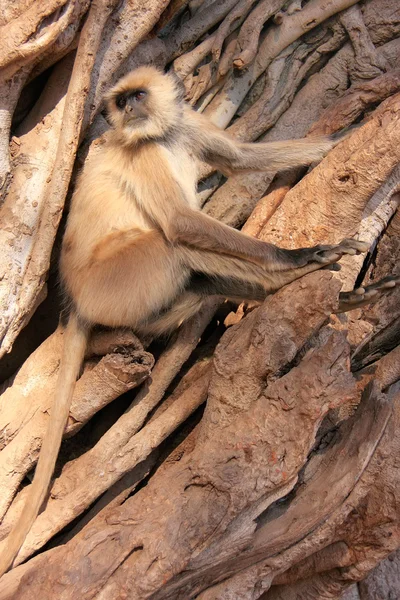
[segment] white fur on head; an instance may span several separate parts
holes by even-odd
[[[115,129],[120,142],[127,144],[133,144],[138,141],[162,137],[172,128],[178,124],[182,112],[181,101],[181,93],[174,76],[167,74],[152,66],[143,66],[131,72],[118,81],[116,85],[106,94],[105,99],[110,121]],[[149,117],[137,124],[126,124],[124,117],[124,111],[118,109],[116,105],[116,99],[122,94],[141,89],[147,91],[146,105]]]

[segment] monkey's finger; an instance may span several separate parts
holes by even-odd
[[[398,285],[400,284],[400,276],[388,276],[378,281],[365,287],[359,287],[348,293],[350,295],[357,295],[366,297],[370,297],[374,296],[379,293],[381,295],[385,295]]]
[[[355,250],[357,254],[366,252],[369,250],[370,244],[367,242],[350,238],[344,238],[337,247],[347,250]],[[348,251],[344,253],[349,253]]]
[[[322,267],[321,270],[327,270],[331,271],[336,272],[340,271],[342,267],[341,267],[340,263],[335,263],[331,264],[327,264],[327,265]]]
[[[316,253],[314,259],[309,262],[317,262],[324,265],[328,265],[336,262],[339,261],[343,254],[338,252],[339,251],[326,251],[322,252]]]
[[[339,248],[339,250],[342,250],[343,254],[351,255],[355,255],[358,253],[356,249],[351,247],[347,248],[345,247],[344,249],[341,245]]]
[[[322,264],[327,264],[338,261],[344,255],[355,255],[367,251],[369,247],[368,243],[362,241],[350,239],[344,239],[340,244],[331,246],[320,245],[316,247],[310,258],[310,262],[316,261]]]

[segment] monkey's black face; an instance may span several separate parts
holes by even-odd
[[[179,123],[182,115],[183,106],[180,97],[180,93],[174,77],[164,74],[153,67],[143,66],[128,74],[117,83],[108,93],[105,98],[108,111],[109,120],[114,130],[113,136],[121,143],[125,145],[134,145],[142,141],[162,138]]]
[[[137,89],[124,92],[118,95],[115,99],[115,103],[117,110],[123,115],[124,125],[134,126],[137,123],[143,122],[143,120],[148,118],[148,109],[147,105],[148,93],[145,89]]]

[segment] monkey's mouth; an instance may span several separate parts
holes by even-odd
[[[140,116],[136,116],[138,117],[132,117],[126,120],[123,126],[129,129],[135,129],[138,125],[142,125],[145,120],[146,122],[146,117]]]

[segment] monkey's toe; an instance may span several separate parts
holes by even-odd
[[[338,312],[344,312],[358,308],[370,303],[376,302],[377,300],[391,292],[396,287],[400,284],[400,276],[388,276],[377,282],[368,286],[357,288],[350,292],[342,292],[339,297],[339,307]]]
[[[396,276],[388,276],[384,278],[373,284],[369,285],[366,289],[371,290],[376,290],[384,292],[384,291],[388,291],[396,287],[400,284],[400,276]]]

